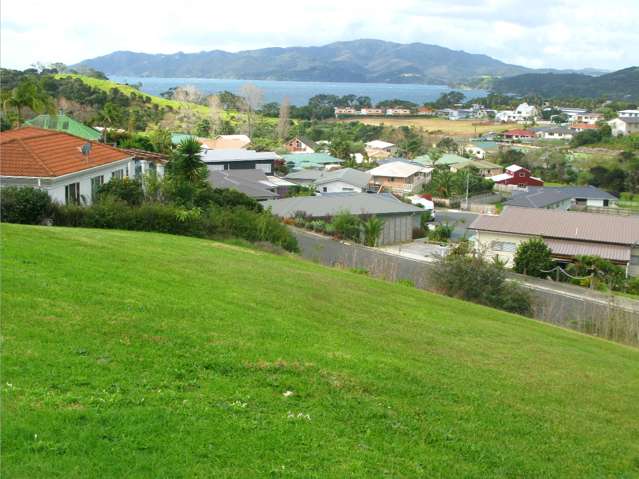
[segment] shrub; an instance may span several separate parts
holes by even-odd
[[[140,205],[144,199],[144,194],[141,182],[139,180],[127,178],[123,178],[121,179],[112,179],[99,187],[96,193],[96,200],[99,201],[109,196],[119,199],[130,205]]]
[[[332,223],[336,234],[342,238],[354,241],[360,241],[360,235],[361,221],[357,216],[345,211],[340,213],[339,213],[333,218]]]
[[[237,237],[253,242],[270,242],[289,251],[297,251],[298,247],[296,239],[284,225],[268,212],[259,212],[241,207],[229,208],[213,207],[205,211],[197,209],[186,210],[176,206],[157,203],[145,203],[136,207],[114,197],[107,197],[102,201],[89,207],[82,207],[73,205],[57,207],[54,217],[54,224],[61,226],[86,227],[156,232],[201,237]]]
[[[434,230],[429,230],[427,234],[428,239],[434,241],[443,242],[447,242],[451,238],[454,227],[446,223],[441,223],[436,226]]]
[[[30,187],[19,187],[11,186],[0,189],[0,215],[1,221],[10,223],[31,224],[41,224],[53,214],[54,207],[50,198],[47,192],[42,190]]]
[[[441,259],[436,265],[432,274],[432,278],[440,291],[446,295],[516,313],[523,314],[530,314],[532,308],[529,295],[517,284],[513,282],[507,282],[503,264],[493,261],[488,261],[480,255],[467,256],[456,254]]]
[[[544,242],[541,238],[532,238],[519,244],[514,260],[514,270],[519,273],[540,278],[546,277],[548,273],[544,272],[550,270],[553,266],[550,248]]]

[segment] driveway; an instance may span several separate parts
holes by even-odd
[[[383,251],[405,257],[421,261],[433,262],[446,254],[447,247],[438,244],[426,243],[424,239],[418,239],[409,243],[405,243],[378,247]]]

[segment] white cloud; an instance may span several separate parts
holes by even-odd
[[[0,4],[1,37],[0,64],[5,67],[24,68],[37,61],[47,62],[60,61],[70,64],[117,50],[127,50],[157,53],[189,52],[217,49],[233,51],[271,46],[306,46],[359,38],[374,38],[402,42],[423,42],[489,55],[504,61],[535,67],[572,68],[593,67],[613,69],[639,64],[639,0],[618,0],[612,9],[598,0],[398,0],[391,2],[384,0],[298,0],[226,2],[183,0],[179,2],[112,0],[108,2],[69,0],[58,2],[39,0],[3,0]]]

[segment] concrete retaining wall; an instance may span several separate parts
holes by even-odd
[[[508,278],[519,282],[530,291],[533,301],[533,315],[536,319],[589,334],[632,345],[639,346],[639,301],[608,295],[571,285],[532,278],[510,273]],[[391,281],[410,280],[416,287],[436,292],[436,285],[432,278],[433,264],[395,255],[373,248],[337,241],[327,237],[295,228],[291,228],[298,241],[302,257],[325,265],[361,269],[366,270],[371,275]]]

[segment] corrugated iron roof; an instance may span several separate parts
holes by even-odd
[[[549,238],[617,244],[633,245],[639,243],[639,217],[610,215],[597,213],[569,212],[550,209],[534,209],[509,206],[498,216],[482,215],[476,218],[470,226],[473,230],[499,232]]]
[[[614,261],[627,262],[631,260],[631,246],[605,244],[599,244],[587,243],[576,241],[549,239],[543,240],[551,250],[553,254],[561,256],[577,256],[579,255],[594,256]]]

